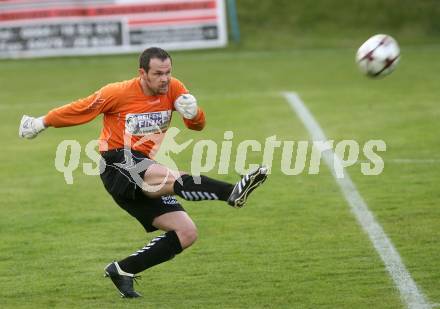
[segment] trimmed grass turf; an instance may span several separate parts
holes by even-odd
[[[126,56],[2,61],[0,104],[2,138],[7,144],[1,156],[0,253],[0,296],[3,308],[145,308],[366,308],[402,308],[398,293],[366,236],[358,226],[329,172],[323,164],[319,175],[284,176],[279,170],[280,150],[276,151],[272,175],[261,189],[255,192],[246,208],[236,211],[219,202],[183,203],[199,227],[200,240],[194,246],[172,261],[145,272],[137,289],[146,297],[132,301],[121,300],[110,282],[102,277],[102,269],[110,260],[120,258],[142,247],[152,236],[144,233],[140,225],[118,208],[106,193],[98,177],[86,176],[78,169],[74,174],[74,184],[69,186],[54,166],[55,148],[63,139],[77,139],[84,148],[88,141],[99,136],[100,120],[79,127],[49,130],[32,142],[17,139],[17,127],[22,114],[40,115],[53,107],[86,95],[108,82],[128,78],[135,74],[136,55]],[[439,229],[438,186],[440,163],[397,163],[392,159],[440,159],[437,133],[439,129],[438,85],[439,57],[437,48],[402,49],[402,62],[394,74],[383,80],[369,80],[358,73],[353,61],[354,50],[337,49],[272,52],[224,52],[220,51],[174,53],[175,76],[183,80],[197,97],[207,113],[208,127],[202,132],[183,131],[179,137],[180,142],[190,138],[223,141],[223,131],[234,130],[233,150],[242,139],[255,139],[263,143],[266,137],[276,134],[279,140],[306,140],[309,135],[278,92],[286,90],[296,90],[312,111],[330,139],[355,139],[362,143],[370,139],[386,140],[385,169],[381,176],[368,177],[361,175],[359,163],[348,170],[365,200],[396,246],[414,279],[433,304],[440,301]],[[192,153],[190,148],[174,158],[182,169],[188,169]],[[230,181],[238,179],[231,165],[229,175],[214,176]],[[262,154],[249,153],[249,163],[259,163]],[[173,124],[184,129],[178,117],[174,117]],[[83,153],[80,163],[91,162]]]

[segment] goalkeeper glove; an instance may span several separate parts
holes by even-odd
[[[194,96],[190,94],[182,94],[175,100],[174,105],[175,109],[185,118],[188,119],[192,119],[197,116],[198,110],[197,102]]]
[[[43,121],[43,117],[36,118],[25,115],[24,115],[21,120],[20,126],[19,129],[19,137],[30,139],[31,139],[35,138],[38,134],[46,128]]]

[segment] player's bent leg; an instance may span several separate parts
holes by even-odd
[[[149,268],[172,259],[176,255],[182,252],[183,249],[176,231],[171,230],[154,238],[145,246],[129,256],[118,262],[122,270],[132,274],[137,274]]]
[[[176,211],[172,212],[166,213],[154,219],[152,225],[157,228],[161,230],[167,231],[174,231],[177,235],[179,239],[182,249],[184,249],[192,245],[197,239],[198,235],[196,226],[192,220],[186,212],[182,211]]]
[[[132,254],[123,259],[108,265],[105,269],[106,276],[110,278],[122,296],[128,298],[139,297],[139,293],[133,290],[133,282],[137,274],[149,268],[161,263],[168,261],[183,250],[180,238],[184,246],[188,246],[195,241],[197,234],[195,226],[188,216],[183,215],[168,217],[170,216],[161,217],[165,214],[169,213],[178,214],[185,213],[180,204],[172,197],[167,196],[153,199],[151,199],[139,192],[135,200],[114,198],[118,204],[141,223],[147,232],[155,231],[158,226],[167,232],[154,238],[146,245]],[[153,222],[157,218],[156,223],[157,227],[153,226]],[[160,219],[171,222],[161,223]],[[179,236],[173,229],[177,229]]]

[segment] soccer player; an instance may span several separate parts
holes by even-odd
[[[64,127],[78,125],[91,121],[100,114],[104,114],[99,147],[102,158],[101,163],[101,178],[106,189],[117,204],[140,222],[147,232],[162,230],[164,234],[153,239],[144,247],[123,259],[111,263],[105,267],[105,275],[110,278],[123,297],[132,298],[141,296],[133,288],[133,281],[137,274],[153,266],[171,259],[194,243],[197,237],[197,230],[193,221],[174,197],[175,194],[188,201],[213,200],[222,200],[234,207],[242,207],[253,190],[265,181],[268,170],[262,166],[246,175],[234,185],[204,176],[196,178],[182,171],[174,171],[154,161],[152,152],[160,143],[161,137],[170,124],[172,112],[176,111],[182,116],[185,126],[193,130],[202,130],[205,125],[205,115],[195,99],[178,79],[171,77],[172,67],[172,59],[164,49],[153,47],[147,49],[140,55],[139,62],[138,76],[130,80],[108,84],[91,95],[50,111],[45,116],[37,118],[24,115],[19,126],[19,136],[31,139],[48,127]]]

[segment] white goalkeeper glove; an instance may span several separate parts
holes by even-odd
[[[189,94],[182,94],[175,100],[174,105],[175,109],[185,118],[188,119],[192,119],[197,116],[198,108],[196,99],[193,95]]]
[[[43,117],[36,118],[25,115],[24,115],[21,120],[20,126],[19,129],[19,137],[30,139],[31,139],[35,138],[38,134],[46,128],[43,121]]]

